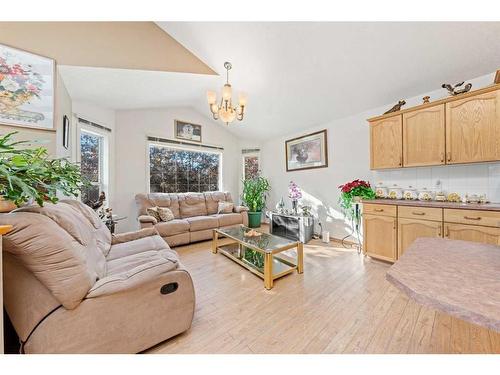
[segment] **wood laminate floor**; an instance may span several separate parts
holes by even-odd
[[[190,271],[194,281],[197,299],[194,320],[190,330],[150,349],[149,353],[329,353],[500,353],[500,334],[463,321],[418,304],[408,298],[385,280],[385,274],[390,265],[358,254],[352,250],[314,240],[304,247],[305,259],[305,270],[303,275],[294,274],[288,275],[276,281],[272,290],[265,290],[261,279],[220,254],[211,254],[209,241],[177,248],[181,261]]]

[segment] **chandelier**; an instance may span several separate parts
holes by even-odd
[[[243,121],[245,106],[246,108],[247,97],[245,93],[239,93],[239,104],[234,108],[232,104],[232,88],[229,82],[229,71],[232,67],[231,62],[225,62],[224,67],[226,70],[226,83],[223,87],[222,92],[222,97],[219,104],[217,104],[217,95],[215,91],[207,91],[207,99],[212,116],[216,120],[220,119],[228,125],[228,124],[236,119],[239,121]]]

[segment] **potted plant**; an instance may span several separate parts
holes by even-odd
[[[375,199],[375,191],[371,187],[370,183],[362,180],[357,179],[355,180],[339,186],[341,190],[341,194],[339,199],[341,207],[345,212],[346,216],[351,218],[355,215],[352,205],[354,203],[359,202],[363,199]]]
[[[268,180],[261,176],[250,179],[243,180],[243,192],[242,196],[243,204],[249,208],[248,215],[250,228],[255,228],[260,227],[262,211],[265,207],[267,195],[270,189],[270,185]]]
[[[0,212],[7,212],[26,203],[35,202],[42,206],[46,200],[54,203],[58,202],[57,191],[66,196],[78,196],[83,183],[79,166],[63,158],[55,159],[50,159],[45,148],[34,148],[22,147],[28,142],[24,141],[15,142],[12,138],[15,132],[0,136]]]

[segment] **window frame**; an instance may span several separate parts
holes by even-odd
[[[146,190],[148,194],[151,193],[150,184],[150,170],[151,166],[150,159],[150,147],[154,146],[177,150],[184,151],[190,151],[202,153],[215,154],[219,156],[218,185],[218,191],[224,191],[223,186],[223,152],[220,150],[212,150],[198,146],[190,147],[191,146],[181,145],[183,146],[169,144],[147,140],[146,143]]]
[[[81,138],[82,134],[87,134],[99,138],[99,161],[98,182],[91,182],[91,185],[99,187],[99,192],[105,191],[106,199],[108,202],[110,198],[109,193],[109,182],[110,178],[109,161],[110,156],[109,153],[109,134],[106,132],[102,132],[96,129],[91,128],[79,122],[78,143],[77,161],[81,164]],[[81,194],[79,197],[81,201]]]

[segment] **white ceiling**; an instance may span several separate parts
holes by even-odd
[[[443,82],[457,82],[486,74],[500,68],[500,23],[322,23],[286,23],[158,22],[160,26],[222,76],[208,76],[187,74],[118,70],[61,66],[61,73],[72,98],[90,101],[114,109],[158,107],[177,105],[191,106],[200,112],[208,114],[205,92],[213,88],[219,93],[224,81],[224,60],[233,62],[230,80],[236,93],[240,90],[248,93],[247,116],[243,122],[230,125],[230,130],[239,136],[260,139],[287,134],[331,120],[340,118],[439,88]]]

